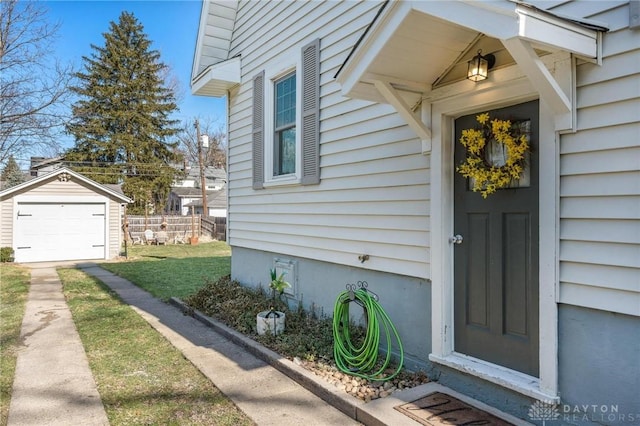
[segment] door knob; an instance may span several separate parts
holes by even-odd
[[[449,242],[455,244],[462,244],[463,240],[463,237],[459,234],[458,234],[449,238]]]

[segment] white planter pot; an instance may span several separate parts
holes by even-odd
[[[266,310],[268,311],[263,311],[257,314],[256,318],[257,326],[257,331],[259,335],[263,335],[267,333],[274,334],[279,334],[285,331],[285,313],[280,311],[274,311]]]

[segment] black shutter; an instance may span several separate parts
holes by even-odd
[[[264,181],[264,71],[254,77],[253,82],[253,106],[252,117],[253,121],[252,128],[252,151],[253,173],[253,189],[262,189]]]
[[[302,178],[301,182],[303,185],[316,184],[320,183],[319,156],[319,139],[320,69],[320,49],[319,38],[302,48],[302,127],[301,131],[302,145]]]

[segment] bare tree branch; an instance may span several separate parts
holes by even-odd
[[[9,0],[3,0],[0,4],[0,164],[5,162],[11,154],[16,157],[36,151],[46,151],[59,150],[59,137],[63,130],[63,124],[68,119],[69,103],[72,94],[68,89],[73,77],[73,68],[69,65],[61,65],[53,56],[53,46],[59,26],[49,23],[46,18],[47,11],[42,2]]]
[[[203,148],[204,152],[204,165],[226,169],[226,134],[224,130],[224,126],[217,120],[209,118],[200,119],[201,135],[208,135],[209,145],[208,149]],[[198,144],[194,122],[195,120],[184,122],[181,131],[177,136],[179,144],[179,149],[186,160],[192,164],[198,164]]]

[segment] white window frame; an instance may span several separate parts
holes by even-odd
[[[302,88],[301,65],[299,49],[295,49],[296,62],[274,61],[277,63],[283,63],[286,65],[276,68],[274,67],[265,69],[264,124],[264,181],[263,186],[268,187],[284,185],[300,184],[302,175],[302,136],[301,131],[302,119]],[[296,76],[296,116],[295,120],[296,132],[296,137],[295,141],[296,147],[295,173],[283,175],[274,176],[274,161],[275,115],[275,85],[276,81],[295,72]]]

